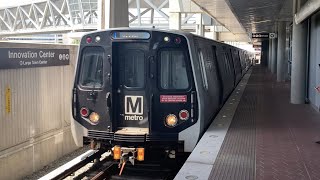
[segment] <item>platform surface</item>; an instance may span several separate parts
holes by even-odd
[[[277,83],[274,76],[269,73],[267,69],[260,67],[253,67],[253,70],[229,128],[217,157],[215,160],[209,179],[222,180],[292,180],[316,180],[320,179],[320,144],[315,143],[320,140],[320,113],[315,110],[309,105],[296,105],[290,104],[290,84],[287,82]]]

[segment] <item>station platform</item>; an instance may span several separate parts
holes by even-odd
[[[265,67],[255,66],[247,77],[247,81],[244,90],[230,122],[230,126],[226,128],[226,133],[217,153],[213,150],[216,145],[210,145],[210,141],[198,142],[201,147],[196,147],[178,174],[175,179],[204,179],[227,180],[284,180],[288,179],[305,180],[311,180],[320,179],[320,144],[316,143],[320,138],[320,113],[318,112],[309,105],[296,105],[290,104],[290,82],[277,83],[275,78]],[[215,157],[207,157],[211,162],[200,160],[204,150],[209,152],[208,154]],[[213,123],[207,132],[212,133],[215,125]],[[244,85],[244,82],[240,82],[240,86]]]

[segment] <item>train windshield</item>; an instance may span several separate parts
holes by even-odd
[[[160,53],[160,69],[161,67],[160,76],[160,80],[161,88],[166,90],[171,89],[186,89],[189,87],[189,83],[187,73],[187,69],[185,60],[185,56],[182,50],[162,50]]]
[[[88,47],[84,49],[81,64],[81,71],[80,82],[79,82],[81,86],[98,88],[102,87],[103,81],[103,56],[104,52],[102,48],[92,47]]]

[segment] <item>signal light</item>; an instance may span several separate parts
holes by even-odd
[[[165,37],[164,38],[165,43],[166,42],[170,42],[170,38],[167,36]]]
[[[89,110],[85,107],[83,107],[80,109],[80,113],[82,117],[87,117],[89,113]]]
[[[86,41],[88,44],[92,43],[92,38],[91,37],[87,37],[86,40]]]
[[[96,36],[95,39],[96,44],[97,43],[100,42],[101,38],[100,36]]]
[[[165,121],[167,126],[172,127],[176,126],[177,122],[178,122],[177,117],[173,114],[169,114],[166,118],[166,120]]]
[[[181,120],[185,120],[189,119],[189,112],[186,110],[181,110],[179,113],[179,117]]]
[[[180,37],[176,37],[174,40],[174,41],[176,44],[180,44],[181,42],[181,38]]]
[[[119,160],[121,156],[121,147],[116,145],[115,147],[114,145],[113,152],[113,156],[114,160]]]
[[[93,123],[98,123],[100,117],[98,113],[94,112],[92,112],[89,117],[89,120]]]
[[[140,161],[144,161],[144,159],[145,149],[143,148],[137,148],[137,160]]]

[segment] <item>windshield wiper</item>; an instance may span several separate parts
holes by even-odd
[[[97,80],[98,72],[101,73],[101,70],[98,69],[99,67],[98,68],[100,60],[99,56],[96,58],[98,58],[96,62],[96,66],[95,70],[96,69],[94,78],[93,87],[92,91],[90,92],[90,96],[94,98],[95,100],[97,96],[97,95],[96,91],[95,91],[97,83],[98,83]],[[101,82],[100,85],[102,84]]]

